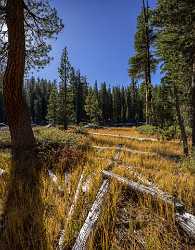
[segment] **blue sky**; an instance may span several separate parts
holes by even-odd
[[[129,84],[130,80],[127,73],[128,67],[128,59],[134,52],[134,37],[136,30],[136,19],[141,10],[142,0],[53,0],[53,4],[57,8],[59,16],[62,18],[65,26],[63,31],[58,36],[57,41],[52,41],[53,49],[51,53],[54,59],[45,69],[34,73],[36,76],[53,80],[54,79],[58,79],[58,74],[57,70],[63,48],[67,45],[69,52],[69,57],[71,62],[74,67],[80,69],[82,75],[86,75],[89,82],[93,84],[96,80],[100,83],[105,81],[111,85],[125,85]],[[160,77],[158,72],[153,77],[153,83],[158,83]],[[155,5],[155,0],[149,0],[149,5],[154,8]]]

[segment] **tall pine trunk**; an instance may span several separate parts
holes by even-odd
[[[150,53],[150,46],[149,29],[149,22],[148,5],[148,0],[147,2],[147,6],[146,8],[145,1],[146,0],[143,0],[144,19],[145,31],[146,52],[146,62],[145,75],[146,93],[146,124],[150,124],[151,117],[151,102],[152,97],[150,88],[151,84],[151,70]]]
[[[16,149],[30,147],[34,145],[35,141],[33,133],[31,126],[31,122],[30,115],[28,111],[26,102],[23,95],[24,67],[25,69],[25,40],[24,21],[24,17],[23,0],[7,0],[7,10],[6,21],[8,29],[8,42],[9,46],[8,53],[8,60],[6,70],[4,76],[3,82],[5,102],[7,117],[11,135],[12,146]]]
[[[185,156],[188,156],[189,155],[188,142],[188,141],[185,128],[184,120],[182,115],[181,112],[179,100],[177,87],[176,87],[175,83],[173,83],[173,87],[175,99],[176,112],[177,112],[178,121],[181,133],[181,138],[183,145],[183,151]]]
[[[48,249],[46,239],[43,217],[44,207],[42,203],[40,187],[41,183],[41,163],[38,157],[38,153],[35,146],[35,140],[31,126],[31,120],[23,94],[23,83],[25,63],[25,42],[24,19],[24,8],[22,0],[7,0],[6,11],[6,21],[8,29],[8,60],[3,82],[5,103],[12,144],[12,166],[10,174],[7,196],[6,201],[4,205],[3,228],[0,228],[0,240],[2,249],[12,250],[25,249],[25,250],[38,249],[43,250]]]
[[[192,89],[192,156],[194,160],[195,158],[195,55],[193,58],[192,73],[192,87],[191,85]]]

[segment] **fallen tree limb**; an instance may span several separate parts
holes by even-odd
[[[103,175],[107,178],[111,177],[124,184],[128,186],[128,187],[136,192],[147,194],[148,194],[155,198],[159,198],[160,199],[166,203],[171,205],[174,206],[176,213],[176,221],[178,224],[188,236],[194,240],[195,240],[195,216],[191,214],[185,212],[185,210],[184,205],[174,199],[174,197],[160,190],[153,187],[149,187],[129,180],[128,179],[121,176],[113,173],[109,171],[103,171]]]
[[[153,188],[159,193],[163,193],[163,191],[161,190],[153,183],[144,178],[142,175],[135,172],[134,169],[135,171],[136,167],[120,160],[115,160],[115,162],[119,165],[117,166],[122,167],[134,172],[133,173],[134,176],[144,184],[145,184]],[[104,157],[96,157],[99,159],[110,160]]]
[[[133,154],[140,154],[144,155],[157,156],[158,154],[153,152],[149,152],[134,150],[128,148],[124,148],[118,147],[117,149],[121,151],[126,152]],[[101,150],[111,150],[116,149],[116,147],[102,146],[92,146],[93,148]]]
[[[189,237],[195,241],[195,216],[191,215],[193,214],[186,213],[182,214],[176,213],[176,221],[179,225],[183,231],[187,233]]]
[[[103,170],[103,175],[108,178],[110,177],[115,179],[124,184],[125,184],[133,190],[137,192],[148,194],[154,197],[155,198],[159,198],[164,201],[164,202],[174,206],[176,210],[176,211],[181,212],[179,211],[184,211],[184,205],[177,201],[172,196],[165,192],[157,190],[156,188],[150,186],[146,186],[142,184],[136,183],[138,182],[131,181],[126,178],[111,172],[112,171],[107,171]]]
[[[112,137],[125,139],[132,140],[145,141],[158,142],[159,140],[155,138],[144,138],[136,137],[121,135],[105,134],[88,132],[88,134],[95,135],[103,136],[107,136]]]
[[[92,206],[84,223],[80,231],[75,243],[73,247],[73,250],[81,250],[86,249],[86,246],[88,238],[94,226],[98,219],[101,212],[102,206],[104,199],[104,198],[108,191],[109,190],[110,182],[109,178],[105,178],[107,179],[104,179],[102,184],[96,196],[96,198]],[[119,148],[121,147],[119,146],[115,148],[116,150],[115,155],[111,161],[107,166],[106,169],[110,170],[111,169],[112,169],[115,164],[115,161],[119,159],[120,153]]]
[[[95,200],[92,206],[84,223],[81,229],[74,245],[72,249],[75,250],[81,250],[86,249],[86,246],[87,240],[92,230],[94,225],[98,219],[99,216],[101,212],[102,204],[103,203],[105,194],[108,192],[109,186],[109,180],[107,179],[105,180],[104,180],[99,190]]]
[[[65,238],[65,234],[66,228],[68,224],[69,221],[71,220],[74,210],[75,207],[79,197],[79,195],[81,188],[82,183],[84,175],[83,171],[80,177],[77,188],[75,194],[72,205],[71,205],[67,218],[65,225],[63,230],[61,230],[60,235],[60,240],[59,238],[58,246],[59,250],[63,250],[63,247]]]

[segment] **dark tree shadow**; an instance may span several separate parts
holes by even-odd
[[[45,173],[44,165],[39,158],[38,149],[34,148],[29,150],[13,151],[12,156],[12,166],[10,179],[8,187],[7,199],[5,203],[3,221],[0,231],[0,249],[5,250],[44,250],[49,249],[47,245],[46,234],[43,218],[44,214],[44,205],[41,196],[41,175]]]

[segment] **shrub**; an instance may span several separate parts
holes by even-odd
[[[145,134],[151,135],[155,135],[162,139],[170,140],[173,139],[180,139],[181,137],[181,132],[179,126],[173,126],[175,125],[164,127],[165,128],[160,128],[155,126],[149,125],[144,125],[139,127],[138,126],[137,130],[142,133]],[[187,137],[190,137],[192,133],[192,129],[188,127],[186,127],[186,131]]]

